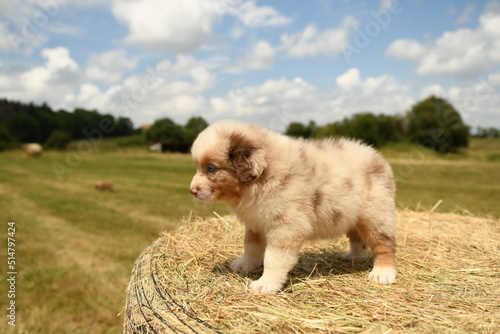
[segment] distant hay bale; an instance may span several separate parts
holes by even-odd
[[[21,148],[24,154],[28,157],[38,157],[42,155],[43,149],[41,145],[37,143],[28,143],[22,145]]]
[[[124,333],[310,333],[314,332],[355,333],[498,333],[500,320],[500,221],[496,220],[451,214],[435,214],[401,211],[398,217],[398,281],[388,287],[368,283],[367,276],[372,264],[370,260],[360,263],[343,263],[339,255],[349,247],[346,239],[308,243],[302,250],[299,262],[290,274],[290,281],[282,293],[270,296],[248,292],[248,284],[262,273],[241,275],[230,272],[229,264],[242,253],[243,245],[243,227],[232,218],[196,219],[184,222],[177,230],[164,234],[142,253],[136,261],[126,293],[126,305],[124,311]]]
[[[100,181],[95,184],[95,188],[96,190],[100,190],[101,192],[106,191],[114,192],[114,184],[111,182],[106,182]]]

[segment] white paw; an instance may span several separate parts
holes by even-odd
[[[397,273],[396,268],[390,267],[374,267],[372,271],[369,274],[369,280],[370,282],[374,282],[380,284],[390,284],[395,282]]]
[[[262,279],[258,279],[260,280],[254,281],[249,286],[250,290],[260,293],[265,294],[273,294],[278,292],[282,288],[282,284],[278,283],[274,283],[263,281]]]
[[[254,260],[246,258],[242,256],[234,261],[231,265],[231,269],[235,272],[240,273],[248,273],[253,271],[259,268],[261,264],[261,260]]]

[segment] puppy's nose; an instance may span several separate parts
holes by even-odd
[[[195,196],[198,194],[199,190],[199,189],[195,187],[191,187],[190,189],[190,193]]]

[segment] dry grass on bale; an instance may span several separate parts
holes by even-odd
[[[361,263],[343,263],[339,255],[348,248],[347,239],[316,242],[303,247],[299,262],[290,274],[290,281],[282,293],[275,295],[259,295],[248,291],[248,284],[261,274],[240,275],[230,272],[229,263],[241,254],[243,246],[243,227],[230,217],[205,220],[191,219],[174,232],[165,234],[144,251],[137,261],[127,291],[126,306],[124,312],[124,333],[310,333],[319,332],[342,333],[498,333],[500,321],[500,221],[452,214],[435,214],[401,211],[398,218],[398,260],[399,276],[396,284],[385,286],[367,283],[367,275],[372,266],[371,259]]]

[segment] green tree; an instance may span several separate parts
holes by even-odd
[[[116,122],[116,125],[115,130],[112,135],[119,136],[129,136],[133,134],[134,130],[132,121],[128,118],[123,117],[119,117]]]
[[[381,133],[379,129],[377,116],[371,113],[359,113],[361,114],[356,114],[350,119],[344,119],[344,125],[346,132],[349,137],[362,140],[374,146],[379,147],[385,144],[385,138]]]
[[[421,145],[428,147],[442,153],[452,152],[456,152],[459,148],[468,146],[469,136],[469,127],[464,124],[459,113],[449,102],[442,98],[432,96],[415,104],[407,114],[408,124],[408,133],[410,140]]]
[[[346,130],[344,125],[340,122],[336,122],[334,123],[330,123],[324,126],[316,126],[312,134],[312,137],[317,139],[331,137],[340,137],[347,136]]]
[[[2,151],[11,146],[15,141],[14,137],[9,133],[8,129],[4,127],[0,127],[0,151]]]
[[[405,121],[403,117],[399,115],[394,116],[390,115],[381,114],[377,116],[378,132],[379,130],[380,135],[383,139],[384,143],[391,141],[394,142],[400,141],[404,139],[404,125]]]
[[[41,132],[40,128],[38,124],[34,118],[26,114],[16,114],[11,117],[7,123],[7,126],[10,133],[12,135],[20,142],[24,143],[33,142],[39,142],[41,138]]]
[[[50,107],[45,103],[40,106],[32,106],[33,113],[32,117],[37,123],[40,129],[40,136],[39,141],[42,142],[46,141],[54,130],[57,128],[57,123],[55,118],[54,113]]]
[[[103,115],[95,110],[87,110],[80,108],[75,109],[72,113],[62,110],[55,112],[45,103],[38,105],[31,103],[28,104],[15,101],[10,101],[6,99],[0,99],[0,124],[7,129],[10,134],[20,142],[46,142],[51,135],[56,130],[66,131],[74,138],[86,138],[84,130],[90,131],[96,129],[102,130],[104,136],[125,136],[133,133],[133,127],[132,123],[128,118],[120,117],[117,119],[112,115],[109,114]]]
[[[146,139],[150,142],[179,143],[189,142],[194,140],[193,135],[188,133],[183,127],[177,124],[169,118],[164,118],[154,122],[150,129],[145,133]]]
[[[316,124],[315,122],[311,120],[308,124],[309,125],[305,125],[301,123],[295,122],[290,123],[287,127],[285,134],[291,137],[295,137],[310,138],[315,130],[316,128]]]
[[[298,137],[306,138],[307,130],[305,125],[301,123],[295,122],[288,124],[285,134],[286,134],[287,136],[299,138]]]
[[[188,120],[188,121],[185,126],[186,129],[191,131],[197,135],[202,132],[205,128],[207,128],[209,124],[208,123],[204,118],[200,117],[193,117]]]

